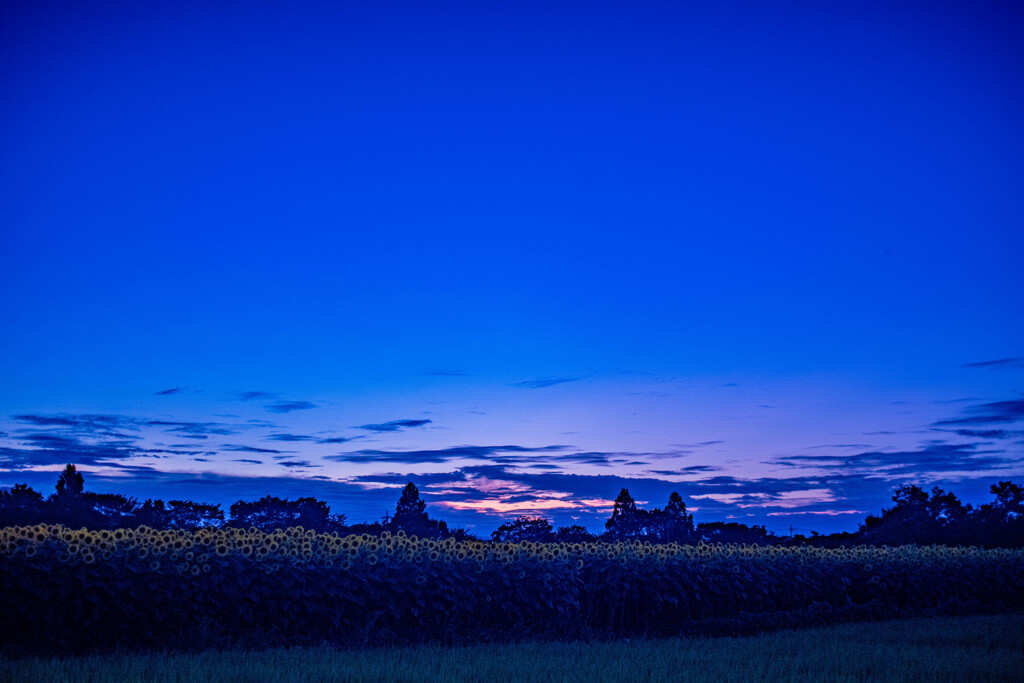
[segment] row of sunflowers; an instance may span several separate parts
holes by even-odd
[[[191,647],[230,644],[332,643],[354,645],[432,640],[455,642],[517,638],[564,638],[631,634],[662,635],[700,631],[709,624],[747,620],[766,626],[802,621],[807,614],[867,616],[944,611],[978,611],[1024,607],[1024,551],[952,547],[858,547],[846,549],[697,544],[589,543],[518,544],[426,539],[386,534],[380,536],[319,534],[299,528],[264,533],[255,529],[202,529],[192,532],[140,528],[95,531],[40,525],[0,529],[0,610],[9,617],[0,624],[1,639],[10,646],[86,650],[107,646]]]

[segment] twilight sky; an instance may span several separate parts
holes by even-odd
[[[990,483],[1024,479],[1024,16],[1014,2],[250,3],[31,2],[3,3],[0,36],[0,487],[24,481],[48,494],[66,462],[78,463],[90,490],[228,504],[243,497],[316,495],[352,521],[379,519],[409,479],[418,483],[432,515],[485,535],[514,514],[533,513],[599,530],[620,487],[651,508],[679,490],[698,521],[731,520],[803,531],[852,530],[904,483],[944,486],[973,504],[990,500]]]

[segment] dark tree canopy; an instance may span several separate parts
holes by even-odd
[[[1024,488],[1009,481],[1003,481],[991,486],[990,491],[996,499],[991,503],[982,505],[972,520],[972,537],[983,539],[979,542],[988,546],[1013,547],[1024,547]]]
[[[887,545],[920,544],[957,544],[968,541],[969,531],[968,519],[972,512],[971,507],[964,504],[952,493],[935,486],[930,495],[917,485],[904,485],[897,489],[892,499],[896,503],[893,507],[883,509],[880,516],[869,515],[861,528],[861,534],[868,542]]]
[[[82,495],[84,488],[84,478],[77,470],[76,466],[69,463],[61,474],[56,485],[56,496],[73,496]]]
[[[996,499],[992,505],[994,509],[998,511],[1008,520],[1024,517],[1024,488],[1009,481],[1003,481],[991,486],[990,490]]]
[[[402,492],[396,507],[395,519],[407,520],[425,518],[426,514],[425,509],[427,504],[420,498],[418,489],[413,482],[408,482]]]
[[[48,512],[42,494],[32,489],[25,484],[15,484],[10,491],[0,490],[0,526],[22,526],[35,524],[48,519]]]
[[[157,528],[163,528],[193,530],[203,527],[211,526],[218,527],[224,525],[224,514],[219,505],[213,505],[184,501],[173,500],[166,504],[161,500],[152,500],[148,499],[135,511],[135,517],[139,524]]]
[[[650,510],[639,508],[627,489],[622,489],[614,504],[612,515],[606,522],[606,532],[604,537],[610,540],[641,540],[659,543],[674,542],[683,543],[693,540],[694,532],[692,515],[688,514],[681,496],[676,491],[671,494],[665,509],[657,508]]]
[[[751,526],[735,522],[711,522],[698,524],[696,528],[696,536],[708,542],[737,543],[765,545],[775,540],[774,535],[769,533],[764,526],[755,525]]]
[[[495,542],[507,542],[516,543],[526,541],[543,543],[555,541],[555,535],[551,523],[543,518],[523,515],[517,517],[511,522],[503,524],[490,535]]]
[[[991,485],[992,501],[975,508],[962,502],[954,493],[935,487],[929,492],[913,484],[896,488],[892,507],[884,508],[879,515],[868,515],[858,531],[824,535],[815,533],[779,538],[762,527],[732,522],[705,522],[695,526],[681,495],[673,491],[664,508],[641,509],[625,487],[620,490],[604,532],[599,538],[580,525],[562,526],[555,532],[549,519],[524,515],[503,524],[490,536],[496,541],[575,542],[632,540],[659,543],[733,542],[740,543],[808,543],[827,547],[861,544],[895,545],[920,544],[976,545],[986,547],[1024,547],[1024,488],[1008,480]],[[0,492],[0,526],[18,526],[42,523],[97,529],[145,526],[163,529],[195,529],[211,526],[255,527],[267,531],[297,526],[320,532],[381,534],[385,531],[429,538],[479,540],[465,529],[451,530],[444,521],[430,518],[417,487],[411,481],[403,488],[392,518],[346,526],[345,515],[332,515],[326,502],[310,497],[287,500],[268,495],[257,501],[238,501],[230,507],[228,521],[219,506],[188,501],[147,499],[143,504],[119,494],[86,491],[84,478],[74,464],[68,464],[58,477],[54,493],[46,497],[22,483]]]
[[[655,509],[649,513],[647,535],[652,542],[671,543],[685,543],[693,540],[695,530],[692,515],[687,513],[685,504],[678,492],[673,492],[670,497],[665,509]]]
[[[597,537],[592,534],[583,525],[572,525],[559,527],[556,534],[556,540],[560,542],[571,543],[583,543],[596,541]]]
[[[430,519],[426,512],[426,503],[420,497],[418,489],[412,482],[408,482],[402,492],[393,517],[387,526],[390,531],[402,531],[410,536],[430,538],[443,538],[449,535],[447,524],[443,521]]]
[[[635,501],[627,489],[623,488],[615,500],[612,514],[605,525],[609,539],[619,540],[633,539],[642,536],[644,532],[644,526],[643,511],[638,508]]]
[[[311,497],[304,497],[293,501],[268,495],[256,501],[239,501],[231,505],[229,526],[245,528],[254,527],[263,531],[296,527],[322,532],[338,528],[344,525],[344,518],[340,516],[331,516],[328,504]],[[193,518],[203,511],[192,509],[182,509],[180,514],[181,518]]]

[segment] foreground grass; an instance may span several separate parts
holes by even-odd
[[[453,648],[426,646],[356,650],[316,648],[160,654],[133,654],[57,659],[0,659],[0,680],[35,681],[91,681],[117,683],[136,681],[239,681],[264,683],[295,681],[645,681],[851,681],[1018,681],[1024,668],[1024,614],[974,617],[936,618],[842,625],[737,638],[714,638],[617,641],[604,643],[533,643],[513,645],[477,645]]]

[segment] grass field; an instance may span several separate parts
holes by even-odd
[[[315,648],[163,654],[134,654],[58,659],[0,659],[0,681],[91,681],[117,683],[136,681],[239,681],[264,683],[296,681],[613,681],[666,683],[672,681],[866,681],[1019,681],[1024,670],[1024,614],[861,623],[737,638],[639,640],[598,643],[533,643],[514,645],[478,645],[454,648],[428,646],[350,650]]]

